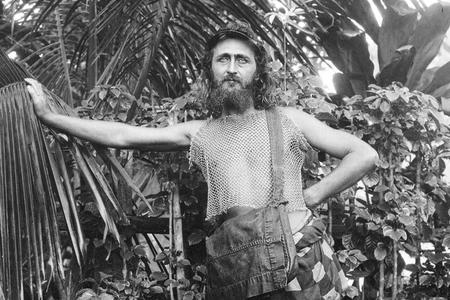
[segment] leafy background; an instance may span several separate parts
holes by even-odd
[[[334,127],[349,131],[371,144],[378,152],[381,158],[377,169],[356,186],[330,199],[318,212],[328,220],[335,248],[348,276],[355,279],[355,288],[348,291],[348,298],[371,299],[419,299],[423,297],[449,297],[449,257],[446,251],[450,242],[447,184],[442,178],[448,153],[448,119],[442,112],[448,110],[448,73],[446,32],[449,26],[449,5],[445,3],[429,5],[417,0],[409,5],[403,0],[319,1],[188,1],[165,0],[153,1],[3,1],[1,6],[0,45],[7,53],[11,53],[54,94],[59,95],[67,105],[64,111],[81,117],[130,123],[139,126],[160,127],[206,117],[206,113],[198,98],[199,66],[207,36],[223,24],[236,19],[245,19],[265,44],[272,58],[271,68],[277,84],[276,94],[281,105],[299,106]],[[48,139],[62,145],[69,176],[86,246],[79,249],[84,258],[79,258],[62,215],[60,221],[65,281],[59,285],[50,279],[43,282],[46,298],[105,299],[164,299],[169,298],[202,299],[206,273],[202,261],[204,256],[202,219],[204,215],[206,188],[198,170],[191,170],[185,153],[151,153],[143,151],[107,150],[75,140],[92,167],[96,163],[100,172],[82,169],[76,147],[68,145],[64,136],[49,131]],[[305,184],[310,184],[324,176],[338,163],[323,153],[312,152],[310,162],[305,168]],[[332,78],[337,93],[328,96],[320,86],[316,71],[325,63],[333,64],[340,71]],[[401,249],[417,260],[415,264],[407,265],[399,254]],[[376,60],[367,41],[368,37],[379,48]],[[377,8],[383,19],[381,25],[376,21],[373,6]],[[115,203],[117,198],[118,210],[112,204],[100,205],[99,199],[110,199],[108,203]],[[399,276],[404,269],[412,272],[408,280]],[[431,242],[434,250],[422,249],[422,242]],[[79,173],[93,175],[92,182]],[[118,214],[129,222],[119,222]],[[100,182],[109,183],[112,192]],[[98,194],[93,193],[92,185],[97,186]]]

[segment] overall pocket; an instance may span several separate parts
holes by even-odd
[[[290,274],[296,274],[293,270],[296,251],[289,223],[284,204],[276,207],[266,207],[252,210],[245,214],[229,219],[222,223],[206,241],[207,255],[208,253],[206,264],[208,272],[207,281],[207,299],[244,299],[277,290],[285,287],[290,279]]]

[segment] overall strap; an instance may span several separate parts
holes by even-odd
[[[273,197],[269,205],[273,206],[277,206],[283,202],[284,168],[283,170],[284,146],[283,137],[282,126],[279,113],[276,108],[271,108],[266,110],[266,117],[268,129],[270,144],[271,155],[273,175]]]

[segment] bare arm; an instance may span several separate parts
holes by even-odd
[[[305,201],[308,207],[315,207],[328,197],[345,189],[356,183],[359,180],[368,172],[374,168],[378,158],[378,154],[370,145],[350,134],[340,130],[335,130],[306,113],[293,108],[287,108],[283,111],[295,122],[311,145],[329,154],[342,160],[337,168],[319,182],[304,190]]]
[[[163,128],[149,128],[133,126],[122,123],[80,119],[55,113],[50,109],[45,95],[40,84],[36,81],[31,79],[25,79],[29,83],[28,90],[32,97],[36,114],[43,123],[58,130],[101,145],[120,148],[144,148],[149,150],[160,151],[185,150],[189,147],[191,138],[202,125],[204,121],[192,121]]]

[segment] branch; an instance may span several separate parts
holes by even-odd
[[[97,38],[97,25],[92,23],[96,19],[97,13],[96,1],[90,0],[88,6],[89,4],[89,23],[94,26],[90,26],[90,30],[92,31],[89,36],[88,42],[87,73],[87,90],[90,91],[95,87],[97,80],[97,71],[98,73],[97,64],[97,52],[98,47]]]

